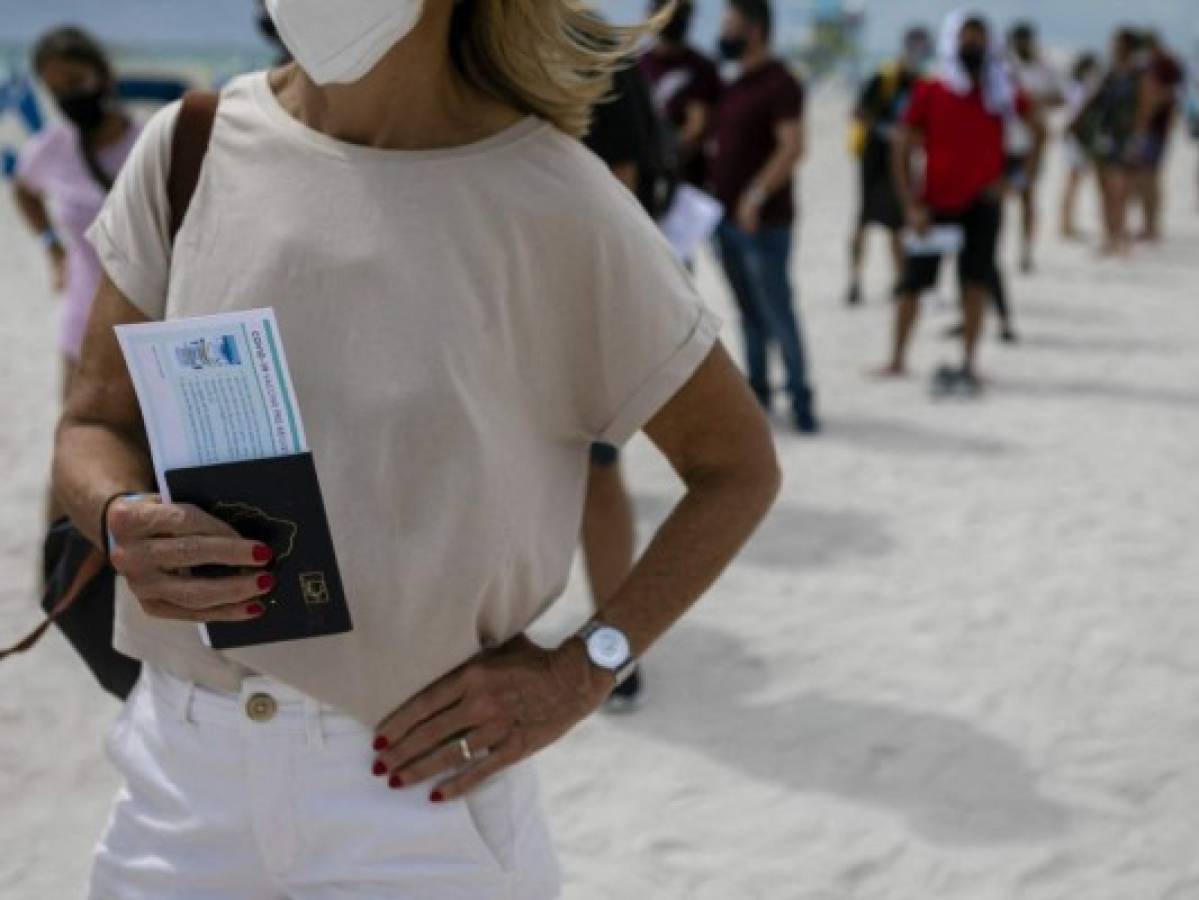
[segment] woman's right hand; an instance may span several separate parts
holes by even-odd
[[[917,203],[910,203],[905,210],[905,216],[908,227],[916,234],[922,236],[928,231],[931,226],[931,215],[927,207]]]
[[[164,503],[150,498],[121,497],[109,504],[106,523],[112,543],[110,558],[115,569],[124,576],[147,616],[193,622],[229,622],[255,619],[265,613],[265,605],[257,600],[274,588],[275,578],[263,569],[273,556],[268,545],[242,538],[232,527],[191,504]],[[190,567],[215,564],[233,567],[239,573],[221,577],[197,577],[187,573]]]

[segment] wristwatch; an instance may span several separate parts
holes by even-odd
[[[637,662],[632,653],[630,642],[625,634],[616,628],[594,619],[585,624],[577,635],[583,642],[590,660],[592,664],[613,674],[618,686],[632,674]]]

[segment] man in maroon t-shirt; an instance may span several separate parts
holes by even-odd
[[[956,58],[941,62],[948,72],[918,84],[897,133],[893,153],[896,190],[905,209],[909,232],[925,237],[933,225],[957,226],[964,241],[957,253],[964,316],[962,369],[939,372],[939,386],[959,388],[973,394],[980,387],[974,369],[975,351],[982,326],[988,292],[996,277],[996,252],[1001,220],[1001,203],[1004,174],[1004,128],[1006,116],[1030,113],[989,47],[988,26],[982,18],[966,17],[958,33]],[[906,373],[906,350],[918,313],[919,295],[936,283],[941,256],[930,249],[909,251],[897,293],[896,325],[891,361],[879,374],[896,377]],[[912,187],[915,149],[924,149],[924,185],[919,195]]]
[[[721,261],[741,312],[750,384],[765,408],[770,409],[772,392],[768,376],[768,349],[776,344],[785,365],[795,427],[800,433],[816,433],[819,429],[807,377],[804,347],[788,274],[794,216],[792,173],[803,154],[803,89],[784,64],[770,55],[771,12],[767,0],[730,0],[720,39],[721,56],[739,65],[739,75],[723,90],[708,155],[708,185],[725,207],[726,216],[716,232]]]
[[[662,119],[673,128],[678,148],[681,177],[698,188],[704,185],[704,167],[703,146],[711,126],[721,87],[719,74],[713,62],[687,44],[686,39],[694,8],[691,0],[680,0],[671,19],[663,29],[655,43],[640,59],[640,69],[651,86],[654,103]],[[650,13],[657,14],[670,0],[651,0]]]

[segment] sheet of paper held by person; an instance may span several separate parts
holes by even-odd
[[[171,500],[166,472],[191,467],[291,455],[308,451],[305,434],[273,308],[265,308],[199,317],[116,326],[116,333],[139,401],[148,438],[159,491],[164,500]],[[208,628],[202,624],[198,628],[205,645],[214,646]]]
[[[177,468],[293,454],[308,450],[305,435],[273,309],[268,308],[115,327],[141,408],[160,494],[170,500],[164,472]]]

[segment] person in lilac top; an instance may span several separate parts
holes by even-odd
[[[71,27],[57,29],[40,38],[32,56],[36,74],[53,96],[64,118],[36,135],[22,150],[16,172],[15,191],[18,208],[48,254],[53,287],[62,297],[58,347],[65,360],[64,385],[70,381],[76,368],[91,304],[102,277],[101,264],[83,234],[96,218],[116,176],[135,143],[140,129],[121,107],[116,97],[114,71],[102,47],[84,31]]]

